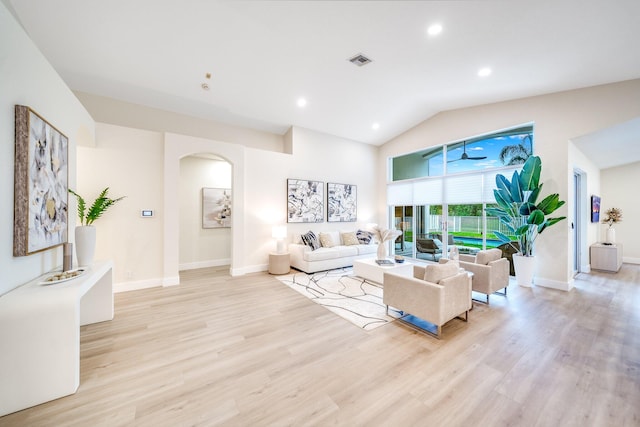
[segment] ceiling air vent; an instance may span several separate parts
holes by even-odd
[[[362,66],[372,62],[372,60],[361,54],[358,54],[349,59],[350,62],[358,66]]]

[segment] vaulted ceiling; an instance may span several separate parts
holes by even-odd
[[[282,134],[293,125],[375,145],[381,144],[440,111],[631,79],[640,78],[640,58],[634,45],[640,38],[640,0],[439,1],[215,1],[193,0],[170,1],[150,0],[2,0],[10,6],[32,39],[72,89],[204,118]],[[359,53],[372,60],[364,66],[354,65],[349,59]],[[442,26],[439,34],[429,34],[435,24]],[[484,67],[491,70],[487,76],[477,75]],[[302,97],[307,104],[299,107]]]

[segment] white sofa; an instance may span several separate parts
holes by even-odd
[[[372,239],[370,244],[361,244],[345,245],[341,237],[341,233],[355,232],[355,230],[349,231],[326,231],[322,234],[328,234],[336,245],[331,247],[321,247],[315,250],[303,243],[299,235],[293,237],[293,243],[289,244],[290,261],[291,267],[304,272],[309,273],[351,266],[356,259],[375,257],[377,246]],[[320,232],[313,232],[319,236]]]

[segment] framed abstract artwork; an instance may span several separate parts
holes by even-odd
[[[215,188],[202,188],[202,228],[206,229],[215,228],[227,228],[231,227],[231,213],[232,193],[231,189]]]
[[[67,242],[68,232],[68,138],[39,115],[27,106],[15,105],[15,157],[14,180],[14,231],[13,252],[14,256],[24,256],[63,244]]]
[[[324,221],[324,198],[323,189],[324,183],[319,181],[287,179],[287,222],[292,223],[315,223]]]
[[[601,200],[599,196],[592,195],[591,198],[591,222],[594,223],[598,223],[599,221],[600,208]]]
[[[349,184],[327,183],[327,218],[328,222],[355,222],[357,219],[357,186]]]

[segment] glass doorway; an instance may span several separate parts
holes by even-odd
[[[402,233],[394,242],[394,246],[395,254],[404,256],[413,257],[414,238],[413,233],[413,216],[414,206],[394,206],[394,213],[393,226]]]
[[[423,206],[416,206],[415,241],[415,258],[436,261],[446,252],[446,248],[441,239],[443,231],[443,226],[442,205],[425,205]]]
[[[394,247],[396,254],[425,260],[436,261],[447,254],[452,246],[457,246],[460,253],[473,255],[482,249],[488,249],[498,247],[501,243],[494,234],[493,230],[507,231],[502,228],[498,218],[485,216],[485,208],[495,205],[479,203],[464,204],[408,206],[394,206],[392,210],[394,214],[393,227],[402,232],[401,236],[396,239]]]

